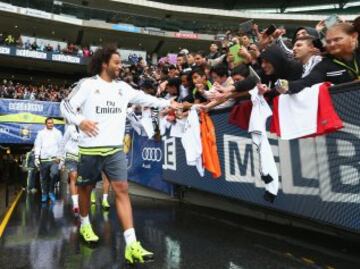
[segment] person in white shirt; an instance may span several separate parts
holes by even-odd
[[[53,118],[46,118],[45,123],[46,127],[38,132],[35,141],[34,145],[35,149],[35,165],[40,171],[40,177],[42,193],[41,201],[44,203],[50,198],[51,202],[56,202],[56,197],[54,191],[55,184],[59,178],[59,167],[61,166],[62,158],[61,143],[62,145],[62,133],[58,129],[54,128],[54,122]]]
[[[72,201],[73,208],[73,212],[76,216],[79,213],[78,192],[76,184],[76,180],[78,175],[78,148],[79,134],[80,136],[79,130],[77,126],[70,124],[72,125],[67,125],[66,131],[65,131],[62,143],[63,155],[65,162],[65,169],[67,170],[68,174],[69,187]]]
[[[126,155],[123,150],[123,141],[125,129],[126,115],[127,108],[129,103],[140,104],[145,106],[165,108],[170,106],[176,109],[179,104],[173,101],[159,99],[134,89],[126,83],[117,80],[121,67],[121,59],[116,47],[107,46],[97,50],[90,61],[90,70],[95,76],[81,80],[68,97],[62,101],[60,108],[65,118],[80,128],[79,151],[80,155],[79,166],[79,174],[77,182],[79,192],[80,218],[81,223],[80,233],[86,242],[97,242],[99,239],[92,229],[89,219],[90,193],[95,183],[100,180],[102,171],[110,181],[115,195],[115,201],[118,217],[122,225],[126,244],[125,253],[125,259],[128,263],[143,262],[153,259],[153,254],[143,248],[136,238],[133,222],[131,205],[128,192]]]

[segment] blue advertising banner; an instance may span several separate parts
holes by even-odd
[[[9,123],[0,123],[0,143],[19,144],[33,144],[35,140],[37,134],[40,130],[44,128],[44,124],[37,124]],[[64,125],[56,125],[55,127],[64,133]]]
[[[34,114],[41,115],[46,117],[50,116],[55,117],[61,117],[60,108],[59,103],[54,102],[34,101],[27,100],[9,99],[0,99],[0,115],[5,114],[13,114],[26,112]]]
[[[86,65],[89,58],[85,57],[81,57],[73,55],[66,55],[57,53],[49,52],[38,51],[34,50],[20,49],[13,46],[0,46],[0,55],[5,55],[25,58],[29,58],[42,60],[60,62],[74,64]]]
[[[163,177],[167,181],[224,196],[244,201],[264,207],[332,226],[354,232],[360,232],[360,220],[359,216],[360,194],[360,122],[359,116],[360,108],[357,104],[360,102],[360,92],[357,88],[333,94],[333,102],[337,111],[345,126],[342,130],[325,136],[287,141],[278,139],[272,135],[269,139],[279,171],[281,184],[278,196],[273,204],[266,202],[263,198],[264,186],[259,173],[259,161],[257,152],[248,133],[228,123],[228,113],[216,113],[212,117],[216,130],[218,152],[222,170],[222,176],[218,179],[214,179],[207,173],[202,179],[194,167],[187,166],[184,151],[180,139],[171,137],[163,137],[164,153]]]
[[[14,143],[33,144],[38,131],[44,128],[45,119],[48,117],[54,117],[54,123],[59,130],[63,132],[64,130],[64,122],[57,118],[61,118],[59,103],[38,101],[7,99],[6,99],[0,99],[0,143]]]
[[[125,24],[113,24],[112,27],[113,30],[129,32],[135,33],[139,33],[141,32],[141,28],[137,27],[133,25]]]
[[[125,137],[125,143],[129,150],[126,150],[128,159],[128,176],[129,180],[159,191],[165,192],[170,195],[173,195],[173,187],[171,183],[162,180],[162,174],[163,150],[162,151],[161,141],[157,141],[152,139],[148,139],[147,137],[138,135],[135,131],[129,131]]]

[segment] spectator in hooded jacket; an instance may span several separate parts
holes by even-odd
[[[284,79],[293,80],[301,78],[302,72],[302,64],[296,61],[288,59],[286,56],[278,46],[273,45],[264,50],[261,54],[261,70],[258,72],[261,78],[262,83],[268,86],[268,88],[273,88],[275,83],[277,79]]]
[[[275,82],[279,79],[284,78],[282,79],[295,80],[301,78],[302,72],[302,64],[296,61],[289,59],[282,50],[278,46],[274,44],[264,50],[261,54],[261,69],[257,72],[261,79],[261,92],[265,93],[269,91],[275,87]],[[231,96],[231,92],[246,92],[252,89],[257,83],[255,78],[249,75],[246,79],[236,82],[233,86],[227,87],[223,87],[218,85],[216,88],[219,92],[223,92],[227,96]],[[276,92],[271,92],[272,97]]]

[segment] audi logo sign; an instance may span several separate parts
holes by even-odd
[[[142,159],[145,161],[160,162],[162,159],[162,152],[160,148],[144,147],[142,153]]]

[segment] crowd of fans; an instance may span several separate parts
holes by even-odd
[[[257,84],[262,92],[270,97],[282,93],[295,93],[306,87],[320,82],[327,81],[337,84],[360,79],[359,68],[360,64],[359,45],[359,29],[360,21],[359,17],[352,23],[338,21],[333,25],[327,25],[325,20],[320,22],[313,28],[309,27],[299,27],[292,38],[286,37],[286,30],[272,25],[261,31],[255,23],[250,32],[225,33],[223,40],[211,43],[208,52],[203,51],[191,52],[186,49],[179,51],[176,58],[176,62],[167,57],[160,58],[157,65],[151,65],[141,58],[136,58],[129,59],[132,65],[122,69],[120,78],[133,86],[150,94],[174,99],[184,104],[184,111],[195,103],[205,110],[229,107],[233,105],[237,98],[245,96]],[[0,97],[9,98],[44,100],[53,101],[59,101],[69,92],[67,88],[53,85],[43,86],[36,86],[17,84],[7,81],[0,86]],[[9,43],[9,37],[0,41]]]
[[[0,98],[20,99],[25,100],[35,100],[46,101],[59,102],[69,94],[70,88],[63,86],[59,86],[51,84],[45,85],[30,85],[32,84],[27,85],[20,83],[15,83],[12,81],[3,80],[0,84]]]
[[[28,38],[23,39],[20,34],[17,38],[10,33],[8,34],[4,33],[0,33],[0,45],[15,46],[18,48],[37,51],[46,52],[52,52],[61,54],[77,56],[82,57],[90,57],[93,53],[88,46],[81,47],[75,44],[70,42],[69,41],[65,47],[61,47],[60,42],[54,47],[50,42],[46,43],[46,41],[41,38],[39,42],[35,37],[31,40]]]
[[[231,107],[240,98],[248,96],[248,91],[258,85],[260,92],[268,96],[270,100],[275,96],[282,93],[296,93],[309,86],[326,81],[336,84],[353,81],[360,79],[359,67],[360,63],[359,40],[358,41],[359,32],[360,16],[352,23],[338,21],[332,25],[327,25],[325,21],[321,21],[314,28],[308,27],[299,27],[292,38],[286,38],[286,30],[275,26],[259,31],[257,25],[253,25],[251,32],[227,33],[222,41],[212,43],[208,52],[203,51],[191,52],[183,48],[177,55],[176,63],[171,63],[167,57],[160,59],[157,66],[149,66],[141,59],[136,65],[123,69],[120,77],[130,84],[148,93],[166,98],[171,98],[183,103],[185,111],[195,104],[202,109],[207,110]]]

